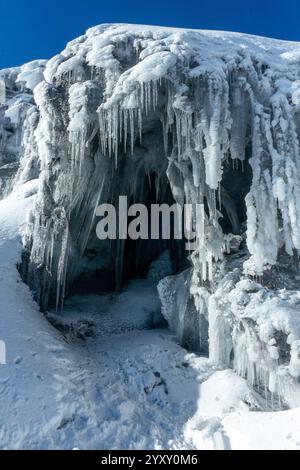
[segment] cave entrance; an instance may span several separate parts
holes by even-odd
[[[164,190],[162,194],[157,190],[157,184],[156,179],[158,178],[157,173],[153,172],[145,176],[142,182],[143,203],[147,207],[148,213],[148,239],[140,239],[134,240],[128,237],[125,241],[122,271],[122,284],[126,283],[130,279],[146,277],[151,263],[156,260],[167,250],[169,251],[172,267],[172,273],[176,273],[184,267],[186,263],[186,257],[182,240],[175,240],[174,235],[173,215],[171,212],[170,225],[170,239],[163,239],[160,226],[160,235],[159,239],[151,239],[151,204],[166,204],[171,207],[175,202],[170,186],[166,176],[163,179],[162,183]],[[136,202],[132,197],[129,203],[130,205]],[[133,218],[128,217],[128,225]]]
[[[180,272],[189,266],[188,253],[185,248],[185,240],[176,240],[171,232],[170,240],[166,240],[161,237],[156,240],[151,239],[150,232],[147,240],[141,238],[134,240],[128,237],[124,240],[99,240],[96,235],[95,226],[93,228],[75,278],[69,293],[93,293],[117,290],[133,279],[145,278],[152,263],[168,250],[173,274]],[[122,160],[112,179],[116,191],[111,199],[106,200],[117,208],[119,195],[127,195],[128,206],[137,203],[144,204],[148,210],[148,218],[151,214],[151,204],[167,204],[170,208],[175,202],[166,172],[168,163],[166,159],[160,157],[163,153],[161,140],[157,138],[155,132],[150,131],[143,136],[144,147],[136,145],[133,155],[127,157]],[[247,145],[244,163],[230,158],[224,162],[221,189],[221,207],[217,206],[222,215],[219,221],[224,233],[240,234],[246,230],[246,217],[245,196],[249,191],[252,179],[252,172],[249,160],[252,152],[251,143]],[[136,185],[135,189],[128,187],[126,182],[133,177]],[[148,230],[151,231],[151,220],[148,219]],[[173,222],[171,213],[171,227],[173,227]],[[128,216],[128,224],[132,220]],[[149,170],[149,160],[152,164]]]
[[[151,172],[140,176],[138,187],[135,192],[136,196],[128,197],[128,207],[136,203],[145,205],[148,213],[148,238],[132,240],[129,236],[124,240],[99,240],[96,235],[95,227],[91,232],[90,238],[80,263],[78,274],[71,287],[70,294],[98,293],[118,290],[134,279],[146,279],[149,269],[154,261],[159,260],[159,270],[166,275],[176,273],[186,268],[189,264],[185,247],[185,240],[174,239],[173,215],[171,211],[170,220],[170,239],[163,239],[161,232],[158,239],[151,239],[151,204],[166,204],[171,207],[175,202],[168,179],[165,173],[159,178],[156,172]],[[129,224],[134,217],[128,216],[127,227],[127,234]]]

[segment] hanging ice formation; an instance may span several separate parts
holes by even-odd
[[[91,29],[84,35],[69,43],[64,51],[47,62],[43,81],[38,73],[30,74],[30,66],[19,75],[18,82],[25,84],[23,89],[34,88],[34,108],[29,108],[24,123],[20,168],[16,180],[26,178],[28,166],[40,167],[39,190],[28,225],[22,269],[24,277],[33,289],[42,308],[46,309],[50,299],[60,304],[76,275],[88,244],[94,247],[95,209],[99,202],[116,202],[118,195],[127,195],[130,201],[144,202],[146,198],[143,183],[145,177],[154,182],[158,199],[163,202],[169,187],[174,201],[200,204],[202,217],[197,226],[197,246],[191,255],[192,267],[190,285],[196,308],[207,310],[205,322],[209,321],[211,355],[218,362],[230,363],[233,342],[241,355],[247,337],[239,338],[234,326],[233,314],[224,319],[217,306],[212,313],[209,306],[214,301],[201,298],[205,288],[216,289],[222,276],[217,267],[229,246],[237,240],[227,233],[241,234],[246,226],[247,256],[243,257],[244,266],[239,266],[239,276],[262,276],[278,263],[278,257],[285,253],[296,265],[300,246],[300,180],[299,151],[300,72],[299,61],[300,45],[233,33],[204,32],[132,25],[102,25]],[[112,267],[120,284],[124,254],[124,239],[111,244],[107,243],[97,252],[104,265]],[[224,329],[233,335],[219,352],[211,346],[219,341]],[[237,368],[249,377],[252,373],[248,366],[237,364]],[[0,104],[12,124],[16,115]],[[292,354],[295,360],[297,348],[293,345]],[[293,370],[298,367],[294,359]]]
[[[22,174],[18,174],[18,181],[23,182],[38,176],[39,159],[35,151],[36,145],[33,135],[36,125],[38,117],[37,109],[33,99],[33,88],[43,79],[43,71],[46,61],[39,60],[28,63],[22,66],[9,69],[0,70],[0,199],[8,195],[13,187],[18,169]]]

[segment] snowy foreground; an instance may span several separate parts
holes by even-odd
[[[0,336],[7,344],[7,364],[0,366],[0,448],[22,448],[139,449],[295,449],[300,448],[300,409],[275,412],[252,411],[260,408],[262,399],[249,388],[246,381],[230,370],[217,370],[208,360],[180,347],[167,329],[144,329],[147,325],[147,317],[158,305],[155,289],[145,281],[130,286],[124,292],[110,300],[104,296],[99,299],[84,297],[71,299],[66,305],[66,317],[71,316],[75,325],[77,318],[95,320],[96,332],[94,337],[83,341],[79,339],[66,339],[42,316],[32,298],[27,286],[22,283],[15,266],[19,258],[21,245],[17,233],[24,225],[24,219],[33,202],[36,183],[31,181],[0,203]]]
[[[0,70],[0,349],[6,343],[7,364],[0,365],[0,448],[217,449],[300,449],[300,65],[300,44],[226,32],[181,30],[138,25],[107,24],[93,27],[50,60],[36,60],[19,67]],[[148,209],[154,204],[194,205],[188,232],[195,232],[193,248],[189,251],[183,239],[166,240],[159,231],[157,238],[100,240],[97,236],[98,204],[117,204],[121,196]],[[118,220],[125,231],[129,223],[127,218]]]

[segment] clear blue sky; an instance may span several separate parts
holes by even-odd
[[[291,40],[300,40],[300,0],[166,0],[93,0],[0,0],[0,68],[16,65],[38,58],[49,58],[62,50],[68,41],[81,34],[89,27],[101,23],[114,22],[139,23],[205,29],[216,29],[238,31]]]

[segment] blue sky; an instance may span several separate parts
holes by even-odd
[[[300,0],[166,0],[139,0],[0,0],[0,68],[16,65],[38,58],[49,58],[64,48],[66,42],[81,34],[89,27],[97,24],[111,22],[125,22],[205,29],[216,29],[238,31],[291,40],[300,40]]]

